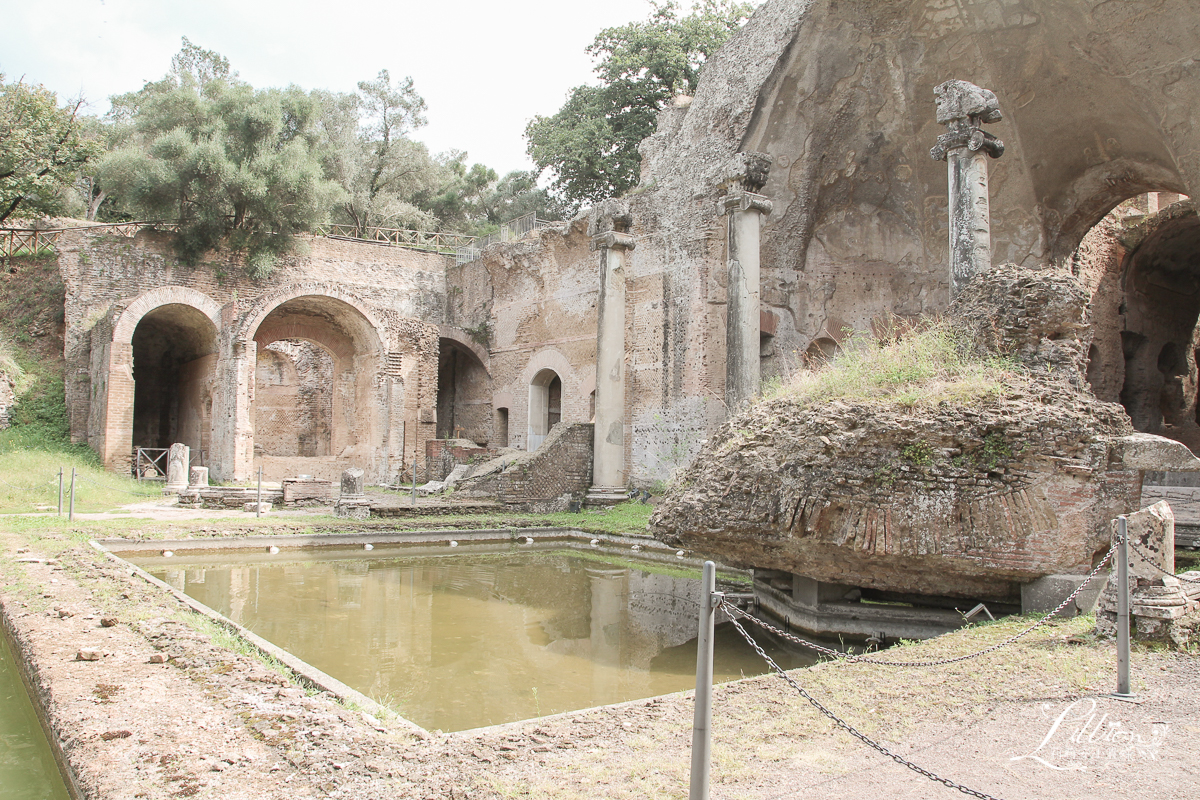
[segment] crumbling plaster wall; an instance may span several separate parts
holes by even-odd
[[[59,265],[67,287],[66,320],[67,401],[73,439],[95,446],[110,469],[127,470],[133,429],[133,349],[127,341],[143,316],[173,304],[194,307],[210,320],[218,342],[210,378],[212,403],[210,461],[217,479],[248,479],[254,468],[253,408],[258,347],[286,339],[312,340],[342,359],[344,417],[363,417],[362,434],[344,441],[333,455],[366,469],[370,480],[385,481],[398,465],[402,453],[409,462],[435,434],[438,344],[438,327],[445,309],[444,256],[405,249],[322,238],[306,239],[307,255],[286,258],[266,281],[250,281],[237,254],[219,251],[194,268],[181,263],[172,253],[168,236],[144,230],[133,239],[80,232],[68,233],[59,245]],[[187,387],[204,379],[190,375]],[[347,342],[348,351],[339,353],[339,342]]]
[[[688,459],[723,411],[712,398],[722,396],[724,365],[723,227],[715,207],[730,158],[739,151],[762,151],[775,161],[763,193],[775,204],[762,232],[762,308],[774,315],[774,337],[763,345],[784,370],[817,339],[839,341],[845,328],[865,329],[878,315],[941,313],[948,303],[946,169],[928,155],[940,131],[933,114],[933,87],[950,77],[970,80],[995,91],[1006,119],[991,128],[1009,147],[1003,158],[990,163],[993,260],[1033,266],[1069,257],[1087,231],[1121,200],[1149,190],[1185,192],[1200,186],[1200,16],[1188,1],[1096,3],[1085,0],[989,0],[952,4],[931,0],[770,0],[707,64],[695,97],[663,112],[657,134],[643,143],[643,183],[631,201],[639,243],[632,269],[662,276],[665,304],[661,366],[665,398],[636,397],[634,425],[643,424],[634,459],[634,475],[661,477]]]
[[[595,369],[599,255],[590,250],[584,217],[539,229],[532,237],[516,242],[491,245],[477,261],[447,270],[447,324],[464,332],[487,347],[491,379],[491,408],[508,410],[508,447],[527,448],[530,426],[530,387],[541,370],[552,369],[562,381],[561,424],[587,423],[591,416],[591,395],[595,388]]]

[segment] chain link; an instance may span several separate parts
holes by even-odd
[[[76,475],[77,481],[82,481],[107,490],[115,491],[137,497],[150,498],[162,496],[161,492],[153,493],[148,493],[134,492],[126,489],[97,482],[81,475]]]
[[[985,800],[999,800],[991,795],[967,787],[917,765],[876,742],[843,720],[804,690],[786,671],[781,668],[749,634],[736,619],[730,619],[733,625],[748,643],[768,665],[819,712],[856,738],[883,755],[925,777],[967,795]]]
[[[35,492],[43,490],[48,487],[52,487],[56,484],[57,480],[53,480],[45,484],[39,484],[32,487],[25,487],[12,484],[0,477],[0,483],[11,488],[27,492]]]
[[[1115,541],[1105,556],[1080,585],[1054,609],[1032,625],[1002,641],[974,653],[940,660],[904,662],[876,659],[863,656],[856,656],[823,646],[781,630],[758,618],[723,601],[722,605],[732,619],[735,611],[741,617],[778,636],[799,645],[819,652],[839,661],[850,663],[864,663],[900,667],[926,667],[946,665],[970,660],[995,651],[1014,643],[1043,625],[1069,605],[1100,572],[1111,559],[1117,548]]]
[[[1168,571],[1159,566],[1155,561],[1155,557],[1149,554],[1144,551],[1130,539],[1129,544],[1130,548],[1139,554],[1152,567],[1167,576],[1174,577],[1181,581],[1192,583],[1200,583],[1200,579],[1196,578],[1188,578]]]

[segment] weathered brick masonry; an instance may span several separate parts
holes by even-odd
[[[287,474],[336,471],[339,466],[362,466],[373,481],[385,481],[403,458],[409,463],[435,434],[440,330],[445,305],[443,256],[398,248],[320,238],[306,240],[307,255],[285,259],[267,281],[250,281],[237,255],[219,251],[194,268],[178,262],[165,235],[144,231],[135,240],[76,231],[61,240],[59,261],[66,288],[66,391],[73,439],[93,445],[110,469],[127,470],[133,446],[163,447],[177,440],[206,451],[215,479],[248,479],[258,463]],[[255,405],[257,391],[265,392],[262,406]],[[308,471],[305,459],[321,459]]]

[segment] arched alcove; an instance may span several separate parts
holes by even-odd
[[[437,438],[467,438],[479,444],[490,444],[494,437],[491,414],[492,381],[484,364],[474,350],[455,339],[442,337],[439,342]]]
[[[320,346],[306,341],[291,339],[277,341],[258,351],[255,378],[254,423],[257,449],[264,455],[286,457],[321,457],[331,455],[332,444],[334,359],[330,353]]]
[[[529,387],[529,405],[527,450],[531,451],[536,450],[554,426],[561,421],[562,411],[562,380],[554,370],[547,368],[536,373]]]
[[[1171,437],[1195,449],[1200,448],[1200,429],[1197,425],[1197,351],[1200,347],[1197,324],[1200,313],[1200,221],[1191,202],[1175,193],[1145,193],[1121,202],[1085,236],[1070,265],[1093,294],[1093,323],[1096,331],[1089,353],[1087,380],[1099,398],[1122,403],[1138,430]]]
[[[165,448],[178,441],[192,448],[194,458],[198,458],[209,446],[211,438],[211,410],[217,352],[216,328],[209,316],[193,306],[181,303],[168,303],[149,310],[137,322],[131,337],[134,387],[133,400],[132,447]]]
[[[257,315],[253,335],[260,357],[256,366],[254,398],[264,400],[263,412],[255,411],[254,456],[271,480],[291,474],[307,473],[335,479],[346,466],[366,467],[370,472],[382,445],[384,402],[376,377],[381,371],[383,346],[376,325],[364,312],[346,299],[320,294],[299,294],[279,298]],[[297,373],[292,379],[289,367]]]

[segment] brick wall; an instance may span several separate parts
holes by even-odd
[[[497,498],[505,504],[532,511],[565,511],[571,501],[579,501],[590,487],[593,445],[593,425],[589,423],[564,424],[554,428],[536,452],[523,458],[500,474],[497,481]]]

